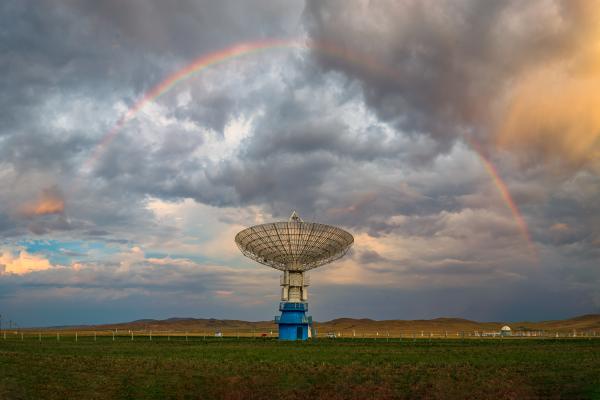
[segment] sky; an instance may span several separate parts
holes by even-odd
[[[279,272],[244,258],[232,240],[237,232],[251,225],[287,219],[293,209],[304,219],[340,226],[353,234],[356,242],[347,257],[311,272],[310,312],[318,322],[340,317],[384,319],[425,319],[446,316],[491,321],[547,320],[600,311],[600,0],[475,1],[471,0],[300,0],[56,1],[4,0],[0,10],[0,314],[22,326],[105,323],[150,318],[180,317],[267,320],[275,316],[279,299]]]

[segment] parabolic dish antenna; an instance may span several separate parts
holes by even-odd
[[[304,222],[294,210],[287,222],[277,222],[258,225],[243,230],[236,235],[235,241],[244,255],[260,263],[282,271],[281,282],[282,290],[280,308],[281,316],[274,319],[279,325],[279,340],[304,340],[311,336],[312,318],[306,316],[309,280],[305,272],[332,262],[344,256],[354,242],[353,236],[344,230],[333,226],[311,222]]]
[[[253,226],[238,233],[235,238],[236,243],[244,255],[258,262],[273,268],[284,271],[307,271],[332,262],[344,256],[354,241],[353,236],[344,230],[333,226],[318,223],[302,221],[295,211],[294,211],[287,222],[276,222]]]

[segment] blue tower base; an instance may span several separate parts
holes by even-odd
[[[309,336],[309,329],[311,329],[312,323],[312,317],[305,315],[308,310],[308,303],[281,302],[279,309],[282,315],[279,317],[275,317],[275,321],[279,326],[279,340],[307,340]]]

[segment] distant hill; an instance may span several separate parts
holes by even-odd
[[[397,333],[426,332],[452,332],[497,331],[504,325],[508,325],[514,330],[539,330],[565,332],[580,331],[600,331],[600,314],[590,314],[568,319],[534,322],[508,322],[504,321],[492,322],[480,322],[459,318],[437,318],[429,320],[383,320],[340,318],[329,321],[314,323],[320,332],[364,332],[368,333],[383,332]],[[211,334],[216,331],[229,332],[237,331],[242,332],[268,332],[277,330],[277,325],[271,321],[252,322],[239,320],[201,319],[191,318],[170,318],[165,320],[143,319],[129,322],[98,325],[48,327],[44,329],[79,330],[115,330],[122,331],[126,330],[163,332],[167,331],[174,332],[204,333]]]

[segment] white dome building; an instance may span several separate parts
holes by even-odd
[[[510,327],[506,325],[501,328],[500,333],[501,336],[510,336],[512,335],[512,331]]]

